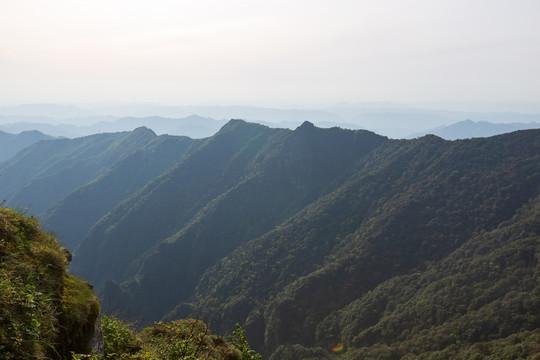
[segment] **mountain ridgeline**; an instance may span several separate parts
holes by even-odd
[[[38,131],[24,131],[17,134],[11,134],[0,130],[0,163],[9,159],[14,156],[20,151],[25,148],[39,141],[44,140],[52,139],[53,137],[44,134]]]
[[[196,140],[184,137],[158,136],[143,127],[130,133],[102,134],[71,140],[54,140],[37,143],[1,166],[0,189],[7,201],[32,202],[43,216],[43,221],[74,253],[71,271],[91,282],[100,293],[101,308],[145,323],[201,314],[222,334],[232,330],[236,321],[244,325],[251,345],[270,359],[322,359],[335,357],[332,347],[344,359],[381,358],[447,358],[485,356],[502,351],[519,356],[534,354],[540,326],[539,248],[540,244],[540,130],[528,130],[482,139],[447,141],[432,135],[412,140],[392,140],[365,130],[319,129],[307,121],[295,130],[277,129],[233,119],[212,137]],[[43,196],[38,190],[53,189]]]
[[[139,128],[131,132],[104,134],[100,134],[74,139],[60,139],[52,141],[42,141],[24,149],[14,157],[0,165],[0,185],[3,197],[11,203],[23,207],[29,207],[37,214],[42,215],[48,210],[77,188],[93,180],[115,163],[142,148],[153,140],[156,136],[152,131],[145,128]]]
[[[92,229],[77,249],[74,265],[74,270],[101,288],[109,278],[121,282],[138,279],[129,283],[130,291],[138,294],[133,298],[151,319],[161,318],[181,302],[191,299],[200,278],[209,267],[238,247],[278,226],[320,196],[329,192],[345,180],[354,163],[387,139],[371,133],[346,131],[339,129],[323,130],[306,123],[295,131],[269,128],[240,121],[232,121],[204,145],[169,172],[147,186],[140,192],[115,209]],[[120,251],[102,253],[103,247],[114,247]],[[104,302],[116,303],[117,299],[104,298]],[[156,298],[156,291],[164,295]]]

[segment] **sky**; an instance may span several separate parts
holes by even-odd
[[[326,0],[264,0],[128,0],[0,0],[0,104],[39,103],[83,104],[104,103],[150,103],[176,105],[241,105],[280,106],[329,104],[336,102],[456,103],[465,102],[496,103],[540,103],[540,0]]]

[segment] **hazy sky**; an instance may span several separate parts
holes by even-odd
[[[0,103],[49,102],[66,103],[119,102],[150,102],[168,104],[224,104],[284,105],[342,101],[446,102],[471,101],[495,102],[540,101],[540,0],[369,0],[302,0],[189,0],[0,0]]]

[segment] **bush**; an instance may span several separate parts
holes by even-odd
[[[12,209],[4,208],[0,205],[0,359],[39,359],[43,358],[54,359],[70,357],[70,351],[89,352],[89,341],[94,332],[95,322],[99,313],[99,304],[93,292],[91,285],[66,273],[69,254],[58,242],[54,236],[41,230],[37,219]]]
[[[141,342],[137,337],[136,333],[127,323],[110,316],[101,316],[101,323],[104,339],[104,355],[106,359],[127,358],[126,356],[132,355],[138,352],[141,348]]]
[[[236,330],[234,331],[232,336],[229,336],[229,340],[234,347],[241,351],[242,355],[241,360],[262,360],[262,356],[251,349],[247,341],[247,337],[245,335],[245,330],[236,322]]]
[[[251,351],[244,340],[239,342],[240,349],[226,342],[222,337],[211,334],[207,324],[200,320],[194,319],[179,320],[167,323],[159,322],[137,333],[128,323],[110,316],[102,316],[101,321],[104,338],[104,354],[85,355],[81,354],[73,354],[74,360],[102,360],[106,359],[139,360],[173,359],[184,360],[239,360],[248,359],[261,360],[261,356],[249,357],[242,357]],[[242,339],[241,335],[234,339]]]

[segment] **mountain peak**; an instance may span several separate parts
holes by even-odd
[[[297,129],[310,129],[315,128],[315,125],[312,123],[308,121],[304,121]]]
[[[263,129],[268,128],[267,126],[255,123],[247,122],[243,120],[239,119],[231,119],[224,125],[221,128],[216,135],[225,133],[229,132],[233,130],[242,129],[246,130],[251,129],[250,131],[254,129]]]
[[[244,120],[240,119],[232,119],[225,125],[231,125],[229,126],[237,125],[235,126],[240,125],[246,124],[248,123]]]
[[[142,126],[137,128],[132,131],[135,134],[139,133],[142,134],[150,134],[154,136],[157,136],[154,131],[144,126]]]

